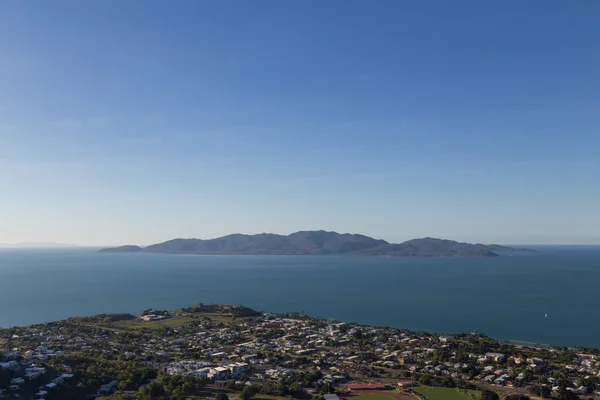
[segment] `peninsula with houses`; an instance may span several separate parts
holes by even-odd
[[[410,257],[495,257],[502,253],[531,252],[536,251],[531,249],[509,247],[493,244],[489,245],[465,243],[445,239],[429,238],[414,239],[397,244],[357,234],[321,231],[301,231],[286,235],[265,233],[252,235],[234,234],[212,239],[174,239],[145,247],[129,245],[98,250],[106,253],[131,252],[174,254],[249,255],[344,255]]]
[[[498,341],[479,333],[438,334],[312,318],[302,313],[273,314],[260,312],[241,306],[199,304],[173,311],[147,309],[139,315],[121,314],[103,314],[23,327],[0,329],[0,399],[67,399],[130,400],[163,399],[275,400],[299,399],[312,400],[398,400],[439,399],[520,400],[550,398],[564,400],[600,398],[600,349],[533,345],[527,346]]]

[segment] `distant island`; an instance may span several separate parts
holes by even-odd
[[[445,239],[429,238],[414,239],[397,244],[390,243],[386,241],[356,234],[321,231],[299,231],[286,236],[282,235],[265,233],[252,235],[234,234],[212,239],[174,239],[145,247],[129,245],[98,250],[105,253],[133,252],[172,254],[239,255],[352,255],[375,256],[413,257],[494,257],[504,252],[532,252],[536,250],[524,248],[514,248],[493,244],[489,245],[465,243]]]

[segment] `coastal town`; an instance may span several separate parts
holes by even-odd
[[[357,400],[455,399],[596,399],[600,398],[600,354],[597,349],[518,345],[494,340],[479,333],[445,335],[311,318],[303,313],[277,314],[261,313],[242,306],[200,305],[174,311],[146,310],[141,315],[111,314],[75,318],[27,327],[0,329],[0,399],[200,399],[234,400],[263,399],[290,399],[333,400],[353,398]]]

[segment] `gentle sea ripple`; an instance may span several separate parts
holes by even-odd
[[[279,312],[303,310],[311,316],[447,333],[477,330],[500,339],[515,339],[538,343],[600,346],[600,247],[571,247],[541,247],[539,253],[507,255],[495,258],[443,258],[429,259],[321,256],[206,256],[98,253],[89,249],[49,250],[0,250],[0,326],[22,325],[61,319],[71,316],[110,312],[139,312],[146,308],[173,309],[202,302],[243,304],[264,311]]]

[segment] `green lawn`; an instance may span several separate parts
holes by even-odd
[[[198,399],[215,398],[219,393],[223,393],[229,396],[229,399],[233,400],[234,399],[239,399],[238,392],[229,389],[223,388],[217,388],[205,387],[185,397],[188,399],[194,399],[194,400]]]
[[[175,318],[163,320],[155,321],[142,321],[138,320],[130,321],[120,321],[112,324],[115,328],[133,329],[133,330],[145,328],[153,329],[157,330],[169,326],[176,326],[183,325],[193,320],[192,318],[183,317],[179,318]]]
[[[368,393],[370,394],[362,394],[354,396],[352,396],[352,399],[361,400],[394,400],[390,395],[384,394],[374,394]]]
[[[420,386],[412,389],[416,392],[423,395],[430,400],[467,400],[480,399],[480,392],[472,391],[466,391],[469,393],[465,393],[463,390],[459,391],[455,388],[435,387]]]
[[[243,318],[232,318],[232,316],[224,314],[208,313],[197,313],[198,317],[205,317],[210,319],[216,322],[231,323],[233,323],[243,321]]]
[[[253,400],[289,400],[291,399],[285,397],[279,396],[257,394],[252,397]],[[239,395],[240,394],[230,393],[225,393],[229,395],[230,400],[240,400]]]
[[[380,394],[368,393],[370,394],[362,394],[356,395],[351,397],[352,400],[395,400],[395,398],[408,399],[414,400],[415,398],[408,395],[400,393],[394,390],[395,391],[384,391]],[[396,396],[392,398],[390,395]],[[385,394],[386,392],[391,395]]]
[[[290,399],[285,397],[279,396],[266,395],[260,394],[256,394],[258,395],[253,396],[253,399],[261,400],[290,400]]]
[[[208,318],[216,322],[229,323],[238,323],[244,320],[243,318],[233,318],[230,316],[221,314],[205,313],[198,313],[193,317],[177,317],[164,320],[154,321],[128,320],[124,320],[112,322],[105,326],[113,327],[118,329],[137,330],[145,328],[156,330],[164,328],[162,327],[183,325],[191,321],[204,318]]]

